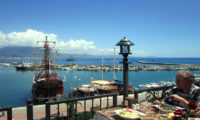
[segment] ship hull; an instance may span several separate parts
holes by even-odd
[[[32,86],[32,97],[34,102],[37,103],[45,103],[47,101],[57,100],[61,98],[64,91],[63,84],[62,80],[55,79],[57,80],[39,80],[41,81],[35,80],[35,81]]]

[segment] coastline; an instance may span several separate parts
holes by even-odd
[[[148,63],[148,65],[129,65],[129,71],[151,71],[168,70],[166,71],[173,70],[200,70],[200,65],[190,64],[172,64],[164,63],[160,64],[160,63],[153,65],[153,63]],[[123,70],[123,66],[121,65],[103,65],[103,68],[102,65],[98,65],[88,64],[84,65],[76,64],[68,63],[70,64],[62,64],[64,65],[58,64],[52,64],[53,69],[56,69],[70,71],[68,70],[87,71],[121,71]],[[28,63],[8,62],[0,62],[0,65],[7,67],[14,67],[14,68],[18,66],[24,64],[26,64],[30,67],[26,67],[28,68],[24,70],[36,70],[37,66],[41,65],[40,64]]]

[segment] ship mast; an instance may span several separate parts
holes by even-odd
[[[49,77],[49,73],[50,63],[50,50],[47,39],[47,35],[46,38],[46,40],[44,44],[44,50],[45,48],[44,53],[44,61],[45,73],[46,77]]]
[[[44,51],[44,62],[43,60],[44,67],[46,78],[49,78],[50,66],[50,53],[51,49],[49,45],[50,43],[54,43],[55,45],[55,42],[53,41],[49,41],[48,42],[47,37],[46,35],[46,40],[44,41],[37,41],[37,43],[42,42],[44,42],[44,47],[43,45]]]

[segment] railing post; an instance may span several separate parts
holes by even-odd
[[[50,120],[50,105],[47,101],[46,106],[46,120]]]
[[[138,91],[136,91],[134,92],[134,96],[135,98],[137,104],[138,102]]]
[[[78,104],[76,100],[75,105],[75,109],[76,107],[75,112],[75,120],[77,120],[78,112],[77,108],[78,110],[77,105]]]
[[[57,110],[57,116],[60,117],[60,107],[58,102],[57,107],[58,112]]]
[[[27,100],[27,120],[33,120],[33,107],[32,100],[28,99],[30,100]]]
[[[113,107],[117,107],[117,94],[114,94],[113,97]]]
[[[13,108],[9,107],[7,113],[7,120],[12,120],[12,109]]]
[[[100,96],[100,111],[102,108],[102,100]]]
[[[86,100],[84,100],[84,120],[88,119],[86,117]]]
[[[92,115],[93,118],[95,113],[94,106],[94,99],[92,97],[92,107],[91,109]]]
[[[109,97],[107,95],[107,107],[106,107],[108,110],[109,106]]]

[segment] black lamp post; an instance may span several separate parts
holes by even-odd
[[[116,45],[116,46],[120,46],[120,53],[118,53],[123,55],[123,63],[122,61],[123,65],[123,81],[124,85],[123,92],[123,103],[125,106],[125,97],[128,97],[128,85],[129,87],[128,82],[128,64],[131,62],[128,62],[128,58],[127,58],[129,54],[133,54],[130,52],[130,46],[135,44],[133,43],[129,40],[124,37],[124,39],[121,39]]]

